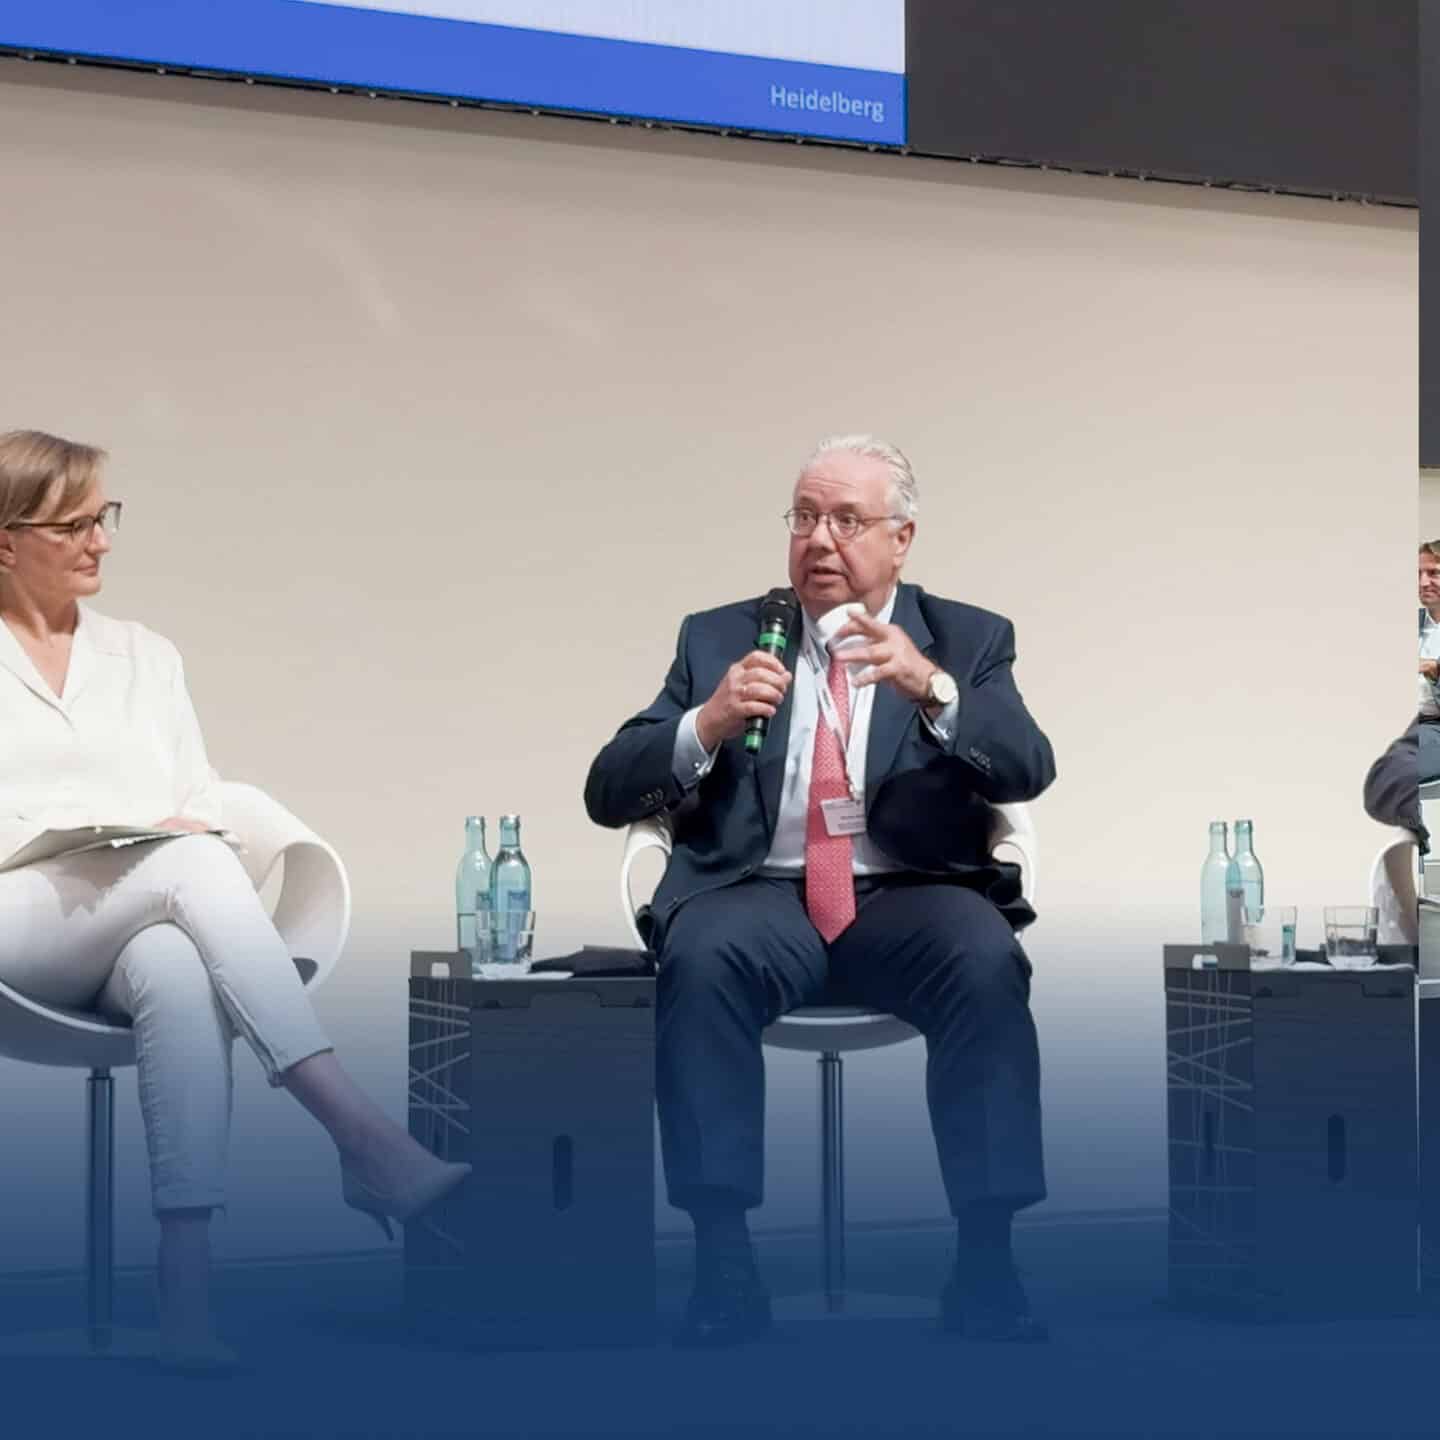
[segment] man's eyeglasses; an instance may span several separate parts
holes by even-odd
[[[89,542],[94,528],[98,525],[107,538],[118,533],[123,505],[121,501],[108,503],[94,516],[82,516],[59,522],[14,522],[3,528],[48,530],[56,532],[74,544],[81,545]]]
[[[830,512],[820,512],[804,505],[785,512],[783,517],[792,535],[803,539],[813,534],[822,519],[827,520],[833,539],[843,542],[852,540],[863,530],[880,521],[898,518],[892,515],[865,516],[851,510],[841,510]]]

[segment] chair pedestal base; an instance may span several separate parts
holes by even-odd
[[[24,1333],[0,1338],[0,1358],[107,1358],[131,1360],[155,1356],[159,1338],[152,1332],[118,1329],[112,1325],[114,1279],[114,1082],[108,1066],[92,1067],[87,1081],[86,1262],[87,1326],[72,1329]]]
[[[778,1298],[772,1306],[778,1317],[791,1320],[881,1319],[934,1319],[939,1301],[931,1298],[848,1291],[846,1285],[843,1059],[838,1051],[824,1050],[818,1056],[820,1116],[820,1193],[821,1289],[813,1294]]]

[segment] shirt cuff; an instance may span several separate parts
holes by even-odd
[[[948,746],[956,736],[959,710],[959,698],[947,703],[933,719],[926,708],[921,708],[922,721],[935,739],[944,746]]]
[[[686,791],[694,788],[713,766],[716,752],[706,752],[698,737],[697,718],[700,707],[694,707],[682,716],[676,732],[672,761],[672,773],[677,783]]]

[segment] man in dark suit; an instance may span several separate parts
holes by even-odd
[[[764,1076],[761,1032],[781,1014],[824,996],[877,1007],[912,1023],[928,1040],[927,1095],[948,1198],[958,1223],[958,1261],[942,1293],[942,1327],[975,1339],[1043,1339],[1010,1260],[1011,1215],[1043,1197],[1036,1036],[1028,1005],[1030,967],[1013,931],[1033,916],[1020,894],[1018,869],[990,857],[991,805],[1034,798],[1054,779],[1052,748],[1027,712],[1013,680],[1014,630],[1005,618],[898,581],[916,529],[917,487],[906,457],[872,436],[846,436],[821,444],[798,477],[789,513],[789,577],[798,599],[782,660],[756,646],[762,602],[754,599],[686,617],[664,686],[651,706],[625,723],[593,763],[585,788],[593,821],[615,827],[670,811],[675,849],[653,902],[652,944],[661,957],[657,1021],[658,1101],[669,1196],[696,1224],[696,1281],[679,1341],[714,1346],[751,1338],[769,1327],[769,1302],[753,1261],[745,1213],[762,1201]],[[770,730],[757,757],[744,747],[746,723],[764,715]]]

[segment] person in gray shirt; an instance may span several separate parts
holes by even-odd
[[[1419,647],[1418,677],[1418,714],[1423,721],[1440,722],[1440,539],[1420,544],[1418,556],[1419,609],[1418,613]]]

